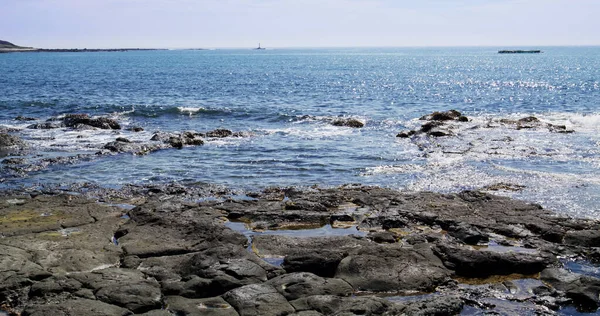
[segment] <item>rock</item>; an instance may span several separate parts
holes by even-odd
[[[437,111],[430,114],[424,116],[420,118],[420,120],[435,121],[443,121],[456,120],[465,121],[465,117],[459,112],[455,110],[448,110],[450,111],[442,112],[437,112]]]
[[[416,131],[412,130],[408,131],[404,131],[397,134],[396,137],[403,138],[408,138],[416,134]]]
[[[22,149],[26,146],[25,142],[18,137],[16,136],[4,133],[0,133],[0,149],[6,149],[12,147],[18,149]]]
[[[52,121],[48,122],[38,123],[27,126],[28,129],[49,129],[64,128],[65,126],[65,124],[61,122],[57,122]]]
[[[385,232],[379,232],[371,233],[366,237],[377,243],[395,243],[396,241],[396,236],[392,233],[388,231],[383,231]]]
[[[373,247],[369,249],[362,248],[358,252],[343,259],[338,266],[335,277],[342,279],[351,284],[355,290],[380,292],[413,290],[418,291],[430,291],[443,282],[451,273],[433,253],[428,245],[420,245],[412,248],[392,247]]]
[[[600,247],[600,231],[596,229],[592,230],[585,230],[571,231],[567,231],[564,237],[564,243],[568,245],[587,247]]]
[[[97,299],[107,303],[124,307],[136,313],[141,313],[160,308],[162,306],[161,297],[161,292],[157,283],[145,280],[137,283],[121,282],[115,282],[115,284],[102,287],[102,288],[95,293]]]
[[[488,236],[482,233],[479,229],[474,226],[467,225],[463,223],[459,223],[458,225],[452,227],[448,230],[448,234],[453,237],[454,237],[468,245],[476,245],[482,242],[488,242],[489,240]]]
[[[178,315],[199,316],[203,315],[210,316],[235,316],[239,315],[231,305],[226,302],[223,298],[219,297],[200,299],[188,299],[176,296],[170,296],[165,299],[169,315]]]
[[[397,309],[399,314],[406,315],[424,316],[435,315],[459,315],[463,309],[464,304],[461,298],[456,295],[446,295],[442,296],[435,296],[420,300],[398,303]]]
[[[223,138],[228,137],[233,135],[233,133],[231,130],[223,129],[217,129],[206,133],[206,137],[219,138]]]
[[[92,118],[85,114],[68,114],[63,118],[63,122],[66,127],[76,128],[77,126],[82,124],[102,129],[122,129],[119,123],[113,119],[105,117]]]
[[[324,315],[400,315],[394,304],[387,301],[381,298],[375,297],[342,297],[330,295],[315,295],[294,300],[290,302],[297,312],[308,311],[316,311]]]
[[[281,294],[276,289],[269,285],[265,284],[252,284],[232,290],[224,294],[223,297],[228,303],[236,309],[240,316],[269,315],[283,315],[295,312],[295,310]]]
[[[317,251],[313,252],[309,252],[298,254],[285,256],[282,266],[283,269],[290,273],[297,272],[309,272],[322,277],[328,277],[330,278],[334,276],[339,264],[344,257],[343,253],[331,251]]]
[[[469,277],[484,277],[494,275],[506,275],[515,273],[527,275],[537,273],[541,271],[556,260],[554,257],[548,255],[534,254],[515,252],[500,252],[473,250],[466,247],[459,247],[442,244],[438,244],[434,250],[448,268],[454,270],[457,275]]]
[[[23,164],[27,163],[27,160],[25,158],[6,158],[1,161],[2,164],[15,165]]]
[[[332,123],[332,125],[337,126],[342,126],[356,128],[360,128],[364,127],[364,123],[356,119],[350,118],[343,118],[339,119],[335,119]]]
[[[317,295],[325,295],[348,296],[353,293],[353,288],[346,282],[340,279],[329,279],[323,278],[311,273],[303,272],[298,273],[292,273],[279,276],[268,281],[265,283],[272,286],[289,301],[308,296]]]
[[[138,126],[133,126],[135,127],[131,127],[127,129],[127,130],[135,132],[141,132],[145,130],[143,128]]]
[[[587,312],[595,312],[599,306],[600,284],[600,279],[589,276],[580,275],[563,269],[549,268],[542,271],[540,275],[541,280],[555,288],[566,293],[567,297],[571,298],[580,309]]]
[[[27,117],[19,115],[20,116],[15,117],[14,120],[21,121],[33,121],[37,120],[37,118],[29,117]]]
[[[131,315],[131,312],[126,309],[116,306],[93,300],[79,298],[70,300],[56,304],[57,303],[44,304],[28,306],[24,309],[21,315],[24,316],[46,316],[50,315],[55,316],[69,316],[73,315],[100,316]]]
[[[122,142],[129,143],[132,142],[128,139],[123,137],[119,137],[115,140],[118,142]]]

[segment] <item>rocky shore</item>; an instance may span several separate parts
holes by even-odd
[[[275,188],[242,194],[213,186],[193,187],[172,184],[152,187],[127,186],[121,190],[91,189],[59,194],[36,192],[4,192],[0,200],[0,309],[7,315],[389,315],[515,314],[549,315],[596,311],[599,303],[600,281],[596,276],[574,267],[592,266],[600,257],[600,223],[593,220],[562,218],[536,205],[474,191],[446,194],[424,192],[404,193],[382,188],[353,185],[324,189]]]

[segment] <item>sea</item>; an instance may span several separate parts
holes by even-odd
[[[463,47],[459,48],[383,48],[160,50],[155,51],[0,54],[0,129],[7,129],[30,144],[31,151],[21,157],[34,164],[48,158],[93,154],[118,136],[135,141],[148,141],[156,132],[207,131],[222,128],[244,133],[245,137],[214,139],[200,146],[161,150],[144,156],[128,154],[104,155],[52,165],[27,173],[12,173],[5,165],[0,170],[0,190],[88,184],[117,189],[127,184],[215,184],[238,190],[254,191],[272,187],[332,187],[347,184],[373,185],[405,191],[459,192],[463,190],[480,190],[536,203],[566,216],[600,218],[600,47],[536,47],[542,54],[498,54],[499,49],[518,49],[514,47]],[[18,116],[33,117],[39,122],[73,112],[115,118],[124,128],[119,131],[105,130],[29,129],[30,122],[14,120]],[[409,138],[395,137],[399,132],[419,128],[426,113],[456,109],[470,120],[453,126],[453,137],[431,137],[419,134]],[[519,129],[498,122],[502,119],[515,120],[533,115],[544,123],[563,125],[573,133],[555,133],[545,128]],[[338,118],[355,118],[365,123],[363,129],[331,125]],[[145,129],[141,133],[126,130],[135,125]]]

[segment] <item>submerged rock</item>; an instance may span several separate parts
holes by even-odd
[[[331,124],[335,126],[342,126],[356,128],[360,128],[364,127],[364,123],[356,119],[352,118],[341,118],[339,119],[335,119]]]

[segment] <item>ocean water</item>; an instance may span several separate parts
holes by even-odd
[[[600,211],[600,47],[545,47],[542,54],[497,55],[498,48],[480,48],[412,48],[224,50],[81,53],[38,53],[0,54],[0,127],[11,128],[36,150],[24,157],[34,163],[45,158],[92,154],[117,136],[147,142],[156,131],[205,131],[222,128],[248,133],[249,137],[220,139],[198,147],[164,150],[144,156],[131,155],[97,156],[17,176],[4,169],[0,175],[0,188],[19,188],[87,182],[115,188],[128,183],[143,184],[177,182],[222,184],[236,189],[255,190],[271,186],[334,186],[349,183],[376,185],[408,191],[458,192],[503,183],[517,189],[492,192],[534,202],[565,215],[599,218]],[[34,130],[25,128],[33,122],[14,121],[15,116],[35,117],[41,121],[67,113],[82,113],[114,117],[125,127],[142,126],[145,132],[111,131]],[[397,132],[420,127],[419,117],[431,112],[456,109],[471,119],[468,123],[456,124],[453,137],[430,138],[421,135],[410,139],[396,138]],[[546,129],[518,130],[494,123],[500,118],[517,119],[532,115],[547,123],[565,125],[573,134],[552,133]],[[329,123],[337,117],[353,117],[366,123],[362,129],[334,126]]]

